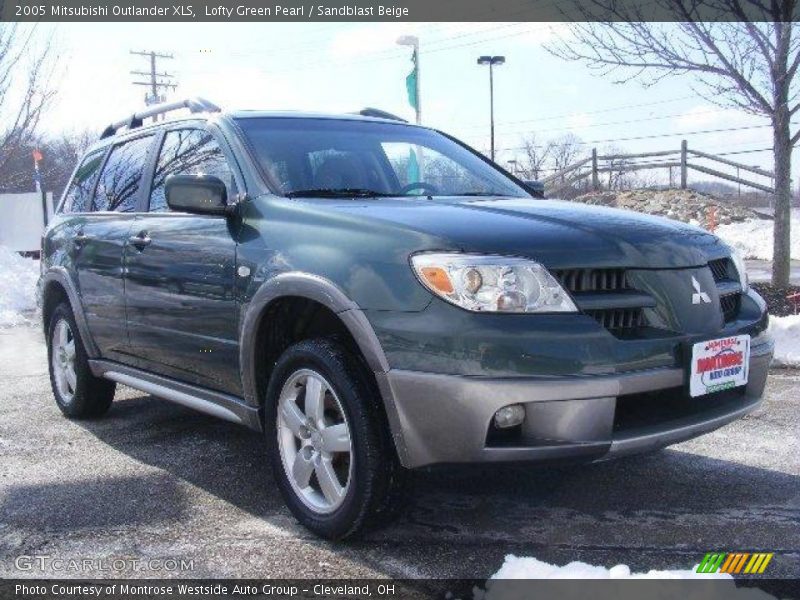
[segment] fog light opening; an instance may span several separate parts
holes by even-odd
[[[524,421],[525,415],[525,408],[520,404],[514,404],[502,408],[497,411],[494,416],[494,424],[499,429],[506,429],[520,425]]]

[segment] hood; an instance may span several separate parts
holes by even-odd
[[[669,219],[646,215],[630,211],[563,201],[507,198],[451,198],[431,200],[423,198],[331,200],[319,201],[334,210],[348,213],[355,218],[388,222],[434,237],[432,249],[520,256],[533,259],[551,268],[604,267],[676,268],[703,266],[711,259],[727,255],[728,249],[717,237],[699,228]]]

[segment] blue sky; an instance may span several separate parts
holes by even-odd
[[[540,141],[571,133],[586,141],[586,150],[611,146],[633,152],[679,148],[683,132],[755,126],[745,130],[687,135],[691,146],[710,153],[766,149],[772,144],[767,120],[714,106],[693,93],[691,78],[672,78],[646,89],[636,82],[617,84],[593,74],[586,66],[552,57],[541,45],[565,30],[559,24],[535,23],[331,23],[263,24],[259,23],[131,24],[60,24],[51,29],[61,47],[65,73],[61,76],[59,100],[44,126],[53,132],[65,127],[102,129],[107,123],[142,107],[144,88],[132,85],[129,70],[147,70],[146,59],[129,54],[129,50],[154,50],[174,53],[175,59],[162,62],[158,67],[176,73],[180,86],[173,96],[202,95],[227,108],[295,109],[345,113],[365,106],[379,107],[411,119],[414,115],[406,99],[405,78],[411,67],[409,49],[396,45],[398,35],[413,34],[420,38],[423,123],[448,131],[479,149],[488,149],[488,72],[475,64],[480,54],[503,54],[508,62],[496,70],[495,91],[498,161],[512,159],[524,136],[535,133]],[[769,151],[729,157],[746,163],[771,168]],[[629,139],[665,135],[654,139]]]

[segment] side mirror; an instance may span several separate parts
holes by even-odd
[[[544,185],[541,181],[533,180],[528,180],[523,182],[528,190],[534,197],[539,198],[545,198]]]
[[[165,193],[167,204],[172,211],[185,212],[195,214],[224,215],[228,213],[226,185],[217,177],[210,175],[172,175],[166,178],[165,187]]]

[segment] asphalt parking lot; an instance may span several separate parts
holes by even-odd
[[[500,567],[506,554],[527,555],[560,565],[576,559],[603,566],[626,563],[634,570],[690,568],[708,551],[761,550],[777,553],[768,570],[773,577],[800,578],[800,371],[773,370],[764,407],[745,419],[706,436],[649,456],[593,465],[550,468],[523,466],[440,470],[417,473],[412,504],[402,519],[357,541],[334,545],[314,538],[294,522],[274,488],[258,434],[122,387],[106,419],[92,422],[71,422],[62,418],[51,397],[42,338],[39,328],[17,327],[0,331],[0,577],[143,577],[164,575],[186,577],[488,577]],[[191,561],[191,571],[153,571],[127,560],[125,568],[101,573],[56,571],[52,565],[20,571],[18,557],[35,555],[66,559],[167,559]]]

